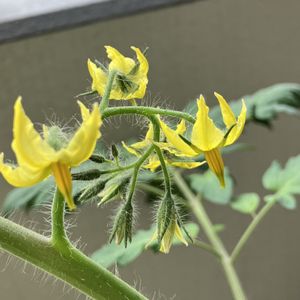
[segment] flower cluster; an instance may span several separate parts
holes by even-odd
[[[0,171],[4,178],[12,185],[18,187],[24,187],[33,185],[53,174],[58,189],[62,194],[70,210],[76,209],[72,193],[72,178],[70,169],[81,164],[90,158],[94,151],[97,140],[101,137],[100,130],[107,106],[108,100],[131,100],[131,105],[138,106],[134,99],[140,99],[144,97],[148,82],[148,62],[143,52],[134,46],[130,48],[137,54],[135,59],[125,57],[117,50],[110,46],[106,46],[107,57],[111,60],[108,66],[89,59],[87,63],[92,82],[90,89],[90,93],[98,93],[101,98],[101,105],[94,103],[90,111],[83,103],[78,102],[81,111],[82,123],[71,137],[56,125],[48,127],[44,124],[42,133],[37,132],[33,124],[24,111],[20,96],[16,101],[14,108],[13,137],[12,147],[17,161],[16,165],[5,162],[3,152],[0,156]],[[163,171],[165,178],[166,193],[162,200],[157,213],[157,229],[154,236],[158,239],[161,252],[169,252],[174,236],[187,245],[182,232],[183,226],[173,198],[169,182],[168,168],[176,167],[189,169],[196,168],[206,163],[211,170],[217,177],[221,185],[225,186],[224,175],[224,165],[221,153],[222,148],[232,144],[238,139],[242,132],[246,121],[246,106],[243,100],[241,111],[237,118],[224,98],[220,94],[214,93],[219,103],[224,125],[223,129],[219,128],[209,116],[209,109],[202,94],[197,101],[198,109],[195,120],[192,115],[188,122],[194,121],[190,133],[184,119],[179,120],[175,129],[168,125],[164,119],[164,114],[148,111],[145,106],[142,115],[149,118],[148,130],[143,140],[129,145],[123,142],[123,147],[136,158],[136,163],[132,165],[134,171],[130,181],[122,180],[122,186],[129,184],[128,192],[124,187],[124,205],[116,219],[113,234],[119,244],[125,238],[125,246],[131,239],[131,233],[133,214],[132,200],[140,168],[150,169],[153,173],[160,167]],[[98,195],[102,195],[106,199],[111,198],[106,185],[114,180],[113,197],[119,190],[119,181],[109,176],[107,182],[101,182],[102,191],[97,191]],[[118,160],[116,147],[113,156],[117,158],[117,170],[111,170],[112,173],[126,169]],[[204,156],[205,160],[199,161],[200,154]],[[100,170],[92,174],[102,174]],[[84,192],[81,196],[91,193]]]

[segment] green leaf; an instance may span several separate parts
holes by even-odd
[[[233,209],[245,214],[253,214],[257,210],[260,200],[260,198],[258,194],[254,193],[246,193],[240,195],[236,198],[234,200],[231,204],[231,206]]]
[[[227,169],[225,167],[225,188],[221,187],[217,178],[214,173],[209,170],[202,174],[193,174],[189,176],[191,188],[197,193],[198,193],[207,200],[213,203],[225,205],[229,202],[232,196],[233,188],[233,181]]]
[[[274,161],[264,174],[262,179],[263,185],[266,189],[272,191],[274,195],[268,195],[264,200],[268,201],[275,198],[283,207],[290,209],[294,209],[296,207],[296,203],[294,195],[300,195],[300,155],[290,158],[283,169],[277,161]]]
[[[300,101],[300,85],[293,83],[280,83],[265,88],[258,91],[251,95],[246,95],[239,100],[230,102],[230,105],[236,116],[239,115],[241,108],[241,99],[245,100],[247,107],[247,120],[256,122],[267,125],[270,125],[273,120],[277,117],[279,113],[284,113],[294,115],[299,115]],[[222,128],[223,124],[219,105],[217,105],[211,109],[211,115],[215,122]],[[196,101],[192,101],[187,106],[185,110],[193,115],[195,115],[197,111],[197,105]]]
[[[32,208],[42,204],[50,200],[52,195],[51,191],[52,191],[54,187],[54,183],[52,178],[43,181],[38,184],[31,187],[21,188],[16,188],[9,192],[6,197],[4,201],[2,211],[4,215],[8,215],[17,209],[26,209],[28,210]]]
[[[225,229],[225,225],[223,224],[215,224],[214,223],[213,228],[216,233],[220,233],[224,231]]]
[[[148,230],[140,230],[133,236],[132,243],[128,244],[127,249],[122,245],[118,245],[114,243],[104,245],[102,248],[93,253],[91,257],[94,261],[107,268],[115,264],[122,266],[127,265],[133,261],[139,256],[146,250],[145,248],[151,239],[155,230],[154,226]],[[199,229],[198,225],[194,223],[189,223],[185,225],[185,227],[191,237],[194,238],[198,235]],[[153,241],[148,248],[157,249],[157,242]],[[175,238],[172,245],[180,245],[181,243]]]

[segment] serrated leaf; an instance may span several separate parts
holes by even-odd
[[[266,198],[267,201],[275,198],[280,204],[286,208],[290,209],[294,209],[296,206],[295,198],[294,195],[300,195],[300,155],[290,158],[283,169],[277,161],[274,161],[264,174],[262,179],[263,185],[266,189],[272,191],[274,195],[268,195]]]
[[[127,265],[133,261],[139,256],[146,250],[145,248],[151,239],[155,230],[154,226],[148,230],[140,230],[133,236],[132,243],[128,244],[127,249],[122,245],[117,245],[113,243],[105,245],[100,249],[93,253],[91,257],[94,261],[107,268],[115,264],[122,266]],[[184,226],[192,238],[194,238],[198,235],[199,229],[198,225],[194,223],[189,223]],[[157,242],[153,241],[148,248],[157,249]],[[172,245],[180,245],[181,243],[175,238]]]
[[[244,193],[246,194],[242,194],[235,198],[233,202],[231,202],[231,206],[233,209],[245,214],[253,214],[257,210],[260,200],[260,198],[258,194],[254,193]]]
[[[224,172],[225,180],[225,188],[221,187],[217,178],[214,173],[209,170],[202,174],[193,174],[189,176],[191,188],[197,193],[201,194],[202,197],[209,201],[213,203],[225,205],[229,202],[232,196],[233,188],[233,181],[227,169],[225,167],[225,174]]]

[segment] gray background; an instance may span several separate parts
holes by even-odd
[[[299,82],[300,75],[299,52],[300,45],[299,28],[300,1],[294,0],[282,1],[278,0],[211,0],[101,23],[12,43],[0,46],[0,126],[1,150],[13,158],[10,149],[12,117],[12,106],[17,95],[22,94],[27,112],[34,121],[41,122],[47,118],[67,120],[78,111],[73,96],[85,90],[89,83],[86,62],[87,57],[105,59],[103,45],[111,44],[129,55],[128,47],[133,44],[140,47],[151,46],[148,55],[150,63],[150,81],[148,98],[163,102],[179,109],[202,92],[214,103],[212,92],[216,89],[229,99],[238,97],[277,82]],[[277,206],[267,217],[253,237],[237,263],[237,268],[250,299],[266,300],[300,299],[299,275],[300,267],[299,210],[289,212]],[[230,293],[219,266],[211,256],[192,247],[177,247],[167,256],[147,253],[125,269],[119,269],[121,277],[132,283],[137,282],[152,299],[185,299],[231,299]],[[257,191],[263,194],[260,177],[273,159],[285,162],[288,157],[299,153],[299,119],[283,116],[275,123],[273,132],[255,125],[248,126],[242,140],[255,146],[255,151],[233,155],[226,158],[226,163],[238,179],[237,192]],[[0,262],[3,271],[0,275],[1,299],[76,299],[77,294],[50,279],[46,280],[42,274],[15,260],[8,260],[6,255],[2,255]],[[98,209],[91,207],[82,209],[78,215],[73,232],[73,239],[81,238],[81,243],[89,254],[107,240],[107,223],[112,208]],[[221,235],[231,249],[250,220],[224,207],[206,205],[215,223],[226,223],[226,231]],[[105,137],[107,141],[124,139],[139,131],[138,125],[122,130],[118,121],[105,128]],[[16,215],[14,219],[31,226],[27,220],[33,220],[42,230],[48,226],[43,220],[44,215],[33,213],[29,215]],[[141,203],[139,226],[146,228],[151,220],[149,209]],[[1,199],[11,187],[1,181]]]

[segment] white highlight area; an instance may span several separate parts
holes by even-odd
[[[110,1],[114,0],[49,0],[0,0],[0,23],[21,19],[34,16],[41,15],[70,8],[84,6],[89,4]]]

